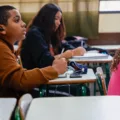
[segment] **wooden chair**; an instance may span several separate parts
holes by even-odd
[[[97,82],[99,89],[101,95],[107,95],[107,91],[106,86],[105,77],[103,73],[102,67],[97,67],[96,69],[96,73],[98,80],[97,78]]]
[[[33,99],[31,95],[29,94],[25,94],[22,96],[21,97],[18,102],[18,106],[21,120],[25,120],[25,119],[27,112],[27,111],[32,100]]]

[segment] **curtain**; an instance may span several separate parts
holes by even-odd
[[[98,36],[99,14],[99,0],[71,0],[71,3],[68,4],[71,4],[72,10],[70,11],[64,11],[66,12],[62,11],[64,12],[64,17],[67,30],[67,34],[70,35],[78,35],[83,36],[89,38],[97,38]],[[62,7],[60,8],[63,8],[62,5],[61,6],[59,2],[58,4]],[[64,1],[66,0],[62,0]]]
[[[63,12],[63,17],[64,17],[67,34],[67,36],[73,36],[73,35],[86,37],[89,38],[96,38],[98,35],[99,10],[99,0],[8,0],[4,0],[6,1],[1,3],[4,4],[9,4],[13,5],[19,9],[22,15],[23,20],[27,23],[29,22],[29,21],[37,12],[44,4],[51,2],[51,3],[55,3],[59,5]]]

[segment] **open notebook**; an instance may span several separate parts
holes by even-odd
[[[107,54],[99,53],[94,53],[88,52],[83,55],[85,56],[74,56],[71,58],[76,59],[82,59],[80,60],[85,59],[83,60],[88,59],[104,59],[108,58],[108,55]]]

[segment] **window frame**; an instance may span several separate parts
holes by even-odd
[[[120,13],[120,9],[120,8],[119,9],[119,10],[115,9],[117,10],[100,10],[101,8],[100,7],[102,6],[99,6],[99,12],[102,13]],[[104,2],[102,1],[107,2],[113,1],[111,2],[120,2],[120,0],[100,0],[100,2]],[[120,7],[120,4],[119,3],[119,7]],[[101,4],[102,3],[98,4],[101,5]]]

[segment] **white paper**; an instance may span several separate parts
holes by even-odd
[[[71,58],[76,59],[104,59],[108,58],[108,55],[103,53],[96,53],[88,52],[86,53],[82,56],[74,56]]]

